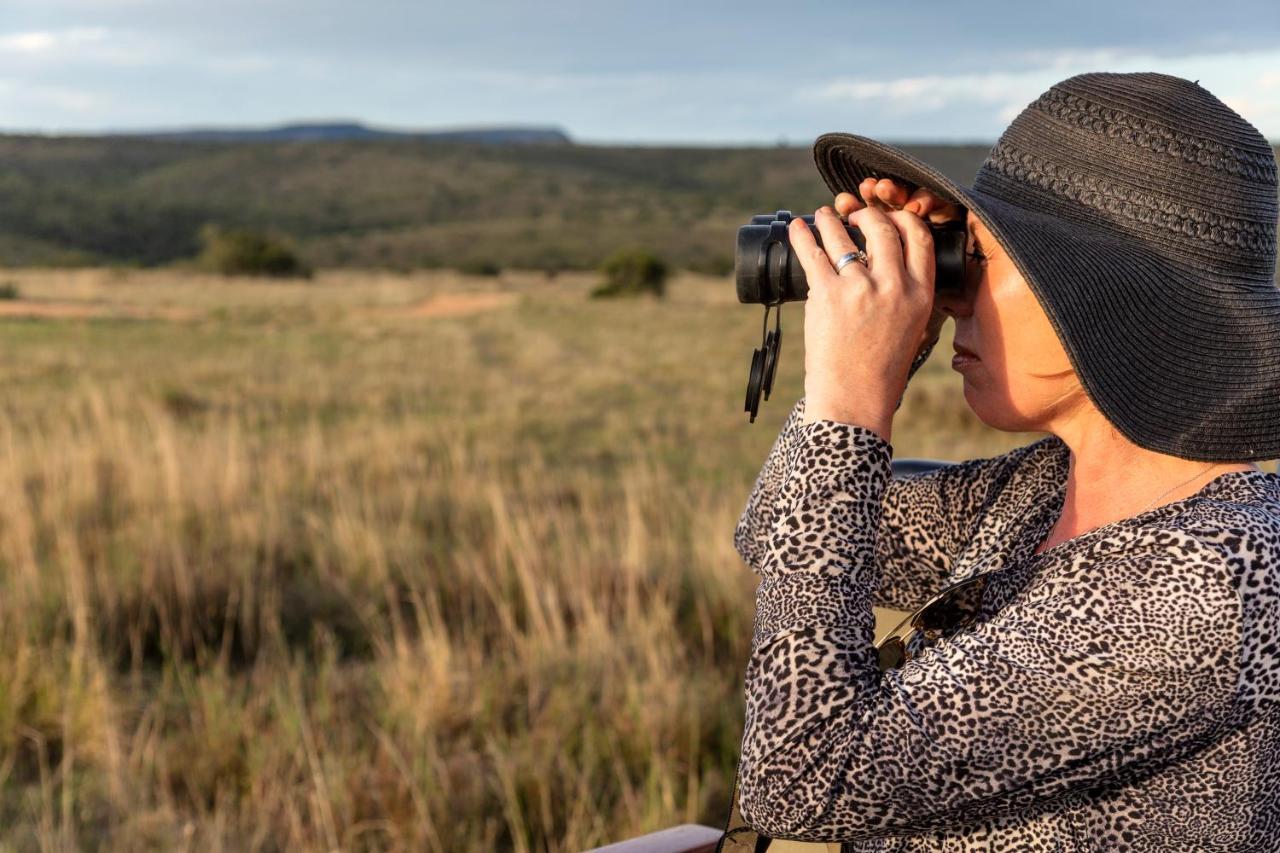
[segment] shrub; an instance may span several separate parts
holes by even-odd
[[[501,272],[501,268],[497,263],[490,260],[472,260],[461,263],[458,268],[459,272],[470,275],[487,276],[498,276]]]
[[[666,264],[654,254],[644,249],[625,249],[617,252],[604,261],[600,269],[606,280],[590,292],[592,298],[621,296],[636,296],[650,292],[661,299],[665,294],[665,284],[668,270]]]
[[[242,228],[227,229],[211,224],[201,228],[200,237],[203,247],[197,262],[207,269],[226,275],[263,275],[279,277],[311,277],[312,271],[302,261],[289,244],[273,235]]]
[[[0,300],[14,300],[20,298],[20,293],[17,284],[11,281],[0,282]]]

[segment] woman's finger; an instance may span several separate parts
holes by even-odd
[[[859,249],[849,236],[844,223],[832,209],[823,207],[815,211],[814,219],[822,239],[822,243],[833,269],[841,257],[850,252],[854,252]],[[856,271],[850,268],[860,264],[856,261],[837,271],[837,274],[847,277],[866,274],[865,268]]]
[[[922,217],[927,216],[930,211],[934,208],[937,201],[936,197],[928,190],[924,187],[920,187],[910,196],[907,203],[904,207]]]
[[[895,227],[900,239],[904,256],[904,266],[913,287],[922,289],[927,285],[931,286],[934,279],[936,262],[932,234],[927,224],[917,215],[905,210],[888,212],[886,216]]]
[[[949,202],[945,202],[928,189],[920,187],[910,197],[904,209],[911,210],[934,224],[963,218],[963,210],[959,205]]]
[[[878,196],[889,208],[896,209],[901,208],[906,202],[908,198],[908,193],[905,187],[890,179],[884,178],[877,181],[876,192]]]
[[[872,207],[867,207],[852,213],[849,218],[850,224],[857,226],[864,236],[868,258],[868,269],[874,279],[891,284],[897,284],[892,279],[904,271],[903,255],[899,229],[885,211]]]
[[[858,197],[852,193],[846,192],[841,192],[835,196],[833,205],[839,214],[847,217],[849,213],[864,206]]]
[[[824,248],[819,246],[809,229],[808,225],[802,218],[796,217],[789,224],[789,239],[793,254],[800,262],[810,289],[820,287],[833,270]]]
[[[859,195],[864,201],[865,206],[884,209],[884,203],[879,197],[876,189],[878,182],[876,178],[872,177],[868,177],[863,180],[859,186]]]

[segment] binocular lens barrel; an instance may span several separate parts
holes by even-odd
[[[790,301],[804,301],[807,297],[808,287],[803,268],[792,252],[787,227],[794,217],[789,210],[779,210],[773,214],[754,215],[749,223],[739,227],[735,257],[735,274],[738,297],[741,303],[770,305]],[[927,223],[933,235],[936,265],[935,291],[962,292],[964,285],[964,254],[967,243],[966,223],[957,220],[943,223]],[[858,227],[846,224],[845,228],[856,248],[865,249],[865,238]],[[799,216],[808,226],[817,243],[821,246],[821,236],[815,225],[813,214]]]

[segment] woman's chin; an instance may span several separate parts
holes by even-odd
[[[972,374],[967,374],[964,379],[963,392],[966,403],[975,416],[987,426],[1001,431],[1009,429],[1005,422],[1009,420],[1010,411],[1007,400],[991,393],[991,389],[980,382],[976,382],[971,378]]]
[[[985,425],[993,429],[1004,432],[1043,431],[1043,418],[1036,415],[1025,413],[1002,392],[994,392],[990,389],[978,386],[966,379],[964,390],[965,401],[976,417]]]
[[[986,409],[985,402],[982,394],[966,376],[963,383],[963,392],[964,398],[971,411],[981,420],[986,423],[985,411]]]

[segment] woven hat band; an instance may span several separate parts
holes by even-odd
[[[1031,103],[1002,134],[975,176],[974,188],[1019,206],[1048,211],[1066,220],[1136,237],[1173,260],[1228,279],[1252,279],[1258,287],[1274,288],[1277,244],[1277,167],[1271,146],[1255,128],[1198,85],[1175,77],[1122,96],[1112,88],[1099,87],[1089,74],[1058,83]]]

